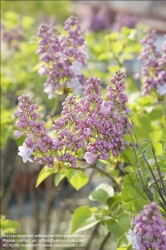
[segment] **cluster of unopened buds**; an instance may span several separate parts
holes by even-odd
[[[126,107],[127,97],[123,92],[125,88],[124,83],[125,74],[121,72],[117,72],[111,80],[111,85],[107,87],[106,101],[102,98],[101,87],[101,80],[95,77],[91,77],[86,83],[84,87],[84,97],[81,99],[75,96],[68,96],[63,104],[63,109],[60,117],[52,125],[51,130],[55,132],[55,138],[49,137],[49,133],[42,121],[37,121],[39,114],[35,111],[39,107],[30,99],[32,98],[22,95],[19,99],[19,109],[15,111],[15,115],[19,117],[19,121],[16,124],[19,130],[14,133],[17,138],[23,135],[28,135],[24,142],[23,146],[19,147],[20,152],[19,155],[23,157],[23,161],[26,162],[27,160],[31,161],[31,154],[35,154],[35,158],[40,164],[44,164],[53,168],[55,159],[62,162],[68,163],[75,167],[77,159],[77,153],[79,149],[82,150],[84,158],[88,164],[92,164],[99,159],[103,160],[107,160],[111,155],[116,156],[125,149],[125,144],[124,135],[129,134],[130,133],[131,125],[128,119],[128,114],[130,113],[130,109]]]
[[[143,250],[154,249],[165,250],[166,248],[166,225],[164,220],[160,214],[159,208],[155,202],[153,202],[149,205],[146,205],[134,222],[134,228],[133,230],[129,230],[128,240],[133,243],[132,244],[134,250]]]
[[[86,66],[87,54],[87,50],[85,44],[85,40],[81,33],[81,29],[78,21],[76,17],[72,16],[66,20],[64,28],[64,34],[62,34],[57,30],[51,26],[44,24],[40,26],[37,34],[41,39],[39,42],[39,48],[36,52],[41,56],[41,60],[43,63],[39,71],[39,75],[46,75],[47,77],[46,83],[44,85],[45,89],[43,90],[48,94],[48,98],[54,97],[56,91],[60,91],[64,92],[64,90],[69,88],[76,92],[83,86],[85,82],[85,78],[82,72],[83,68]]]
[[[157,94],[161,96],[165,96],[166,94],[166,40],[163,44],[161,53],[157,51],[157,49],[155,45],[156,37],[156,31],[154,30],[148,30],[147,33],[141,43],[142,43],[143,46],[141,54],[139,58],[139,60],[144,61],[144,65],[141,69],[141,74],[136,73],[136,78],[141,79],[143,76],[143,80],[142,95],[146,95],[152,92],[153,91],[157,93]]]

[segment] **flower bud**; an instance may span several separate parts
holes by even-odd
[[[19,131],[15,131],[14,134],[14,135],[16,138],[20,138],[22,135],[23,134]]]

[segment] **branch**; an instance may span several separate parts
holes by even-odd
[[[103,250],[103,248],[107,241],[111,235],[111,233],[109,231],[101,243],[101,245],[100,245],[98,250]]]
[[[138,159],[137,156],[134,142],[132,134],[130,132],[130,136],[133,144],[135,159],[136,159],[136,165],[140,179],[141,183],[143,187],[143,189],[147,195],[150,201],[153,201],[152,195],[150,191],[149,191],[144,183],[141,173],[140,168],[138,163]],[[134,128],[134,125],[132,122],[133,126]]]
[[[166,202],[164,197],[163,196],[161,190],[160,192],[160,188],[154,174],[148,161],[145,154],[144,153],[141,148],[138,142],[138,141],[135,130],[134,125],[130,116],[131,115],[128,115],[130,118],[133,125],[134,137],[135,135],[136,142],[138,146],[139,151],[140,151],[145,162],[148,167],[151,174],[155,182],[157,189],[158,192],[163,202],[163,207],[166,211]]]
[[[152,140],[145,139],[145,141],[149,141],[152,147],[152,150],[154,157],[157,169],[159,177],[163,190],[163,191],[166,197],[166,188],[164,184],[163,179],[161,174],[159,165],[158,164],[155,152],[153,145],[151,141]]]
[[[113,185],[117,190],[118,191],[120,192],[121,190],[120,186],[114,178],[113,176],[108,173],[108,172],[101,168],[97,166],[96,165],[96,164],[88,164],[83,167],[67,167],[69,168],[76,169],[74,170],[79,170],[83,171],[89,168],[91,168],[95,169],[101,173],[106,176],[112,181]]]
[[[106,176],[112,181],[113,185],[117,190],[118,191],[120,192],[121,190],[120,186],[114,178],[114,177],[107,172],[103,169],[102,169],[99,167],[95,165],[94,165],[91,167],[97,170],[102,173],[102,174]]]
[[[95,226],[93,231],[90,237],[86,246],[86,249],[84,250],[89,250],[91,245],[91,243],[95,236],[97,231],[98,231],[98,229],[100,225],[99,223],[97,224],[95,225],[97,226]]]

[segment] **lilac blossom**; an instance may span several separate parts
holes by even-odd
[[[135,28],[136,24],[137,24],[138,18],[135,16],[131,14],[127,13],[118,13],[115,18],[115,22],[114,26],[116,30],[120,31],[122,27]]]
[[[159,208],[155,202],[153,202],[149,205],[146,205],[134,222],[134,229],[129,231],[128,240],[132,243],[134,250],[141,250],[156,249],[165,250],[166,248],[166,227],[165,222],[160,214]]]
[[[15,50],[19,50],[19,46],[21,42],[23,42],[25,39],[23,32],[23,29],[21,25],[19,24],[14,27],[13,28],[9,30],[5,25],[6,24],[2,24],[1,26],[2,32],[2,40],[6,45],[9,49],[11,49],[15,51]],[[20,19],[19,22],[20,24]]]
[[[47,77],[46,83],[44,85],[45,89],[43,90],[48,94],[48,98],[54,98],[56,90],[63,90],[69,87],[70,88],[76,91],[81,88],[85,82],[85,78],[82,72],[83,68],[86,66],[87,52],[85,45],[85,40],[81,33],[81,29],[78,20],[72,16],[66,20],[65,25],[63,29],[68,34],[63,35],[51,26],[44,24],[40,26],[38,31],[38,35],[41,39],[39,42],[39,48],[37,52],[41,57],[41,61],[44,63],[38,71],[41,76],[46,75]]]
[[[156,37],[156,31],[154,30],[148,30],[142,42],[143,47],[142,50],[139,60],[144,61],[144,65],[141,69],[141,73],[140,74],[136,73],[136,78],[140,79],[141,78],[143,79],[142,94],[142,95],[146,95],[152,93],[150,92],[155,92],[157,95],[162,96],[166,96],[166,69],[165,71],[166,63],[166,40],[164,43],[162,47],[162,51],[158,52],[155,45]]]
[[[90,152],[86,152],[84,158],[88,164],[91,164],[95,162],[98,158],[98,154],[94,154]]]
[[[95,13],[94,9],[92,7],[92,9],[89,15],[88,22],[89,22],[88,27],[90,31],[101,31],[109,29],[110,25],[110,15],[112,14],[109,10],[105,8],[101,8]]]
[[[131,242],[134,249],[135,250],[141,250],[141,246],[137,236],[133,231],[132,229],[129,229],[129,232],[127,236],[128,241]]]
[[[52,130],[55,130],[56,134],[56,139],[55,137],[53,143],[55,149],[61,151],[61,156],[58,157],[58,160],[65,162],[69,162],[72,166],[76,166],[76,154],[78,150],[78,149],[86,147],[85,146],[85,140],[81,140],[83,139],[79,136],[80,122],[79,116],[78,114],[80,110],[81,107],[78,101],[78,100],[79,99],[74,96],[71,96],[67,97],[64,103],[62,103],[63,107],[62,114],[61,112],[61,117],[56,120],[52,126]],[[89,131],[85,131],[88,133],[89,135]]]
[[[107,88],[108,90],[105,101],[102,97],[101,88],[101,80],[95,77],[91,77],[86,83],[84,87],[84,95],[81,99],[75,96],[68,96],[62,104],[63,108],[60,117],[54,121],[51,130],[54,131],[54,137],[48,136],[48,131],[45,127],[44,122],[38,121],[39,115],[36,111],[39,107],[28,97],[23,95],[19,97],[19,109],[13,113],[20,119],[15,123],[19,130],[20,131],[15,131],[14,136],[17,138],[24,134],[28,137],[24,140],[25,146],[21,149],[23,160],[28,160],[30,156],[30,152],[36,156],[35,159],[40,164],[45,164],[50,167],[53,167],[55,158],[64,163],[69,164],[75,167],[77,163],[77,154],[79,149],[82,150],[84,158],[88,164],[92,164],[99,159],[103,160],[107,160],[111,155],[116,156],[125,149],[125,144],[124,135],[129,134],[130,133],[131,125],[128,119],[128,114],[131,110],[126,106],[128,98],[123,92],[125,88],[124,83],[125,74],[121,72],[117,72],[111,80],[111,85]],[[27,147],[28,151],[24,148]]]
[[[30,157],[33,151],[30,147],[29,149],[25,143],[24,141],[23,146],[20,146],[19,149],[20,152],[17,154],[20,155],[22,158],[24,163],[28,161],[33,162],[33,161]]]
[[[101,80],[96,78],[91,78],[87,81],[87,85],[84,86],[84,92],[85,98],[80,100],[81,105],[81,112],[85,114],[86,113],[86,117],[82,119],[79,131],[80,139],[81,137],[83,141],[85,137],[84,130],[86,129],[90,129],[91,133],[89,137],[96,139],[92,142],[89,142],[86,147],[89,154],[86,153],[84,157],[88,163],[90,155],[92,155],[93,163],[96,159],[98,154],[98,158],[102,160],[108,160],[110,150],[114,156],[116,156],[125,149],[125,143],[123,136],[130,133],[131,124],[129,123],[127,114],[131,111],[126,107],[127,100],[127,96],[123,93],[122,93],[125,88],[123,79],[126,75],[118,71],[111,80],[112,86],[108,86],[108,91],[106,95],[107,100],[105,102],[101,95],[101,88],[99,85],[101,84]]]
[[[84,157],[87,163],[91,164],[98,159],[107,160],[111,151],[114,156],[116,156],[125,149],[126,142],[123,138],[125,134],[129,134],[130,132],[131,125],[128,120],[128,114],[130,111],[126,105],[128,98],[122,91],[125,89],[123,80],[126,75],[118,71],[111,80],[112,86],[108,86],[108,92],[106,95],[107,101],[103,100],[100,86],[101,80],[95,77],[91,77],[86,83],[84,87],[84,97],[81,99],[74,97],[67,97],[65,102],[63,104],[62,116],[55,121],[52,128],[57,133],[57,138],[54,143],[57,150],[68,150],[69,154],[73,155],[73,152],[77,152],[78,149],[84,147],[85,153]],[[75,165],[74,161],[72,164]]]
[[[49,167],[53,167],[53,163],[54,159],[52,150],[53,146],[53,142],[52,138],[48,135],[48,132],[44,125],[44,122],[40,121],[37,121],[37,117],[38,119],[40,114],[34,111],[38,109],[38,105],[34,104],[34,103],[30,97],[23,95],[18,98],[19,102],[19,109],[14,112],[14,113],[19,119],[16,123],[16,125],[19,129],[21,131],[15,131],[14,134],[15,137],[18,138],[23,135],[23,134],[28,136],[27,137],[24,142],[23,144],[24,145],[19,147],[19,155],[22,156],[24,162],[31,161],[33,160],[30,157],[32,153],[38,152],[37,157],[35,158],[38,162],[40,164],[45,164],[49,166]]]

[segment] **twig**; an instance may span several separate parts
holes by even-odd
[[[94,230],[93,230],[91,235],[87,243],[85,250],[89,250],[91,245],[92,240],[93,240],[96,233],[97,232],[100,225],[99,223],[95,225],[97,226],[94,227]]]
[[[146,140],[144,141],[149,141],[152,147],[152,150],[154,157],[157,168],[158,173],[160,180],[163,190],[163,191],[166,197],[166,187],[164,185],[163,179],[161,174],[159,165],[158,164],[155,152],[153,145],[151,141],[151,140],[144,139]]]
[[[50,113],[51,117],[52,115],[53,117],[56,112],[58,107],[59,101],[59,97],[60,96],[56,95],[56,100],[54,104],[53,108]]]
[[[103,250],[103,248],[107,241],[111,235],[111,233],[109,231],[101,243],[101,245],[100,245],[98,250]]]
[[[158,192],[163,202],[163,207],[166,211],[166,202],[160,190],[160,188],[153,172],[147,159],[146,156],[139,145],[135,130],[133,122],[132,122],[133,126],[134,135],[136,140],[136,142],[141,153],[143,158],[149,169],[149,171],[150,171],[153,178],[155,182],[157,189]],[[129,116],[131,120],[132,121],[132,120],[130,116],[129,114]]]
[[[159,193],[161,198],[164,203],[164,208],[166,204],[166,202],[160,190],[160,188],[157,181],[155,176],[153,172],[147,159],[146,156],[140,147],[141,146],[138,146],[140,151],[142,154],[142,156],[148,167],[150,172],[151,172],[151,174],[155,182],[157,189],[158,193]]]
[[[92,164],[92,168],[96,169],[97,170],[106,176],[111,180],[114,185],[114,186],[117,190],[118,191],[120,192],[121,190],[120,186],[116,181],[112,175],[111,175],[103,169],[100,168],[100,167],[93,165]]]
[[[140,179],[142,186],[150,201],[153,201],[152,195],[148,189],[147,189],[146,185],[145,185],[141,174],[140,169],[138,162],[138,160],[137,156],[134,142],[132,134],[130,132],[130,135],[132,142],[134,146],[133,149],[134,147],[134,153],[136,161],[136,165]]]
[[[83,167],[74,167],[70,166],[66,168],[68,169],[71,168],[72,169],[79,170],[83,171],[87,169],[92,168],[92,165],[86,164],[88,165],[86,165]]]
[[[67,167],[70,168],[83,171],[89,168],[91,168],[95,169],[101,173],[109,178],[112,182],[114,186],[117,190],[118,191],[119,191],[120,193],[121,189],[119,185],[116,181],[113,176],[111,176],[108,172],[103,169],[99,168],[101,167],[96,166],[96,164],[88,164],[83,167]]]

